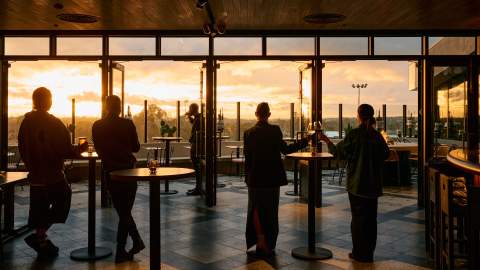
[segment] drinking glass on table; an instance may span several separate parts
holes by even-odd
[[[149,169],[151,174],[155,174],[158,166],[158,161],[155,159],[150,159],[147,163],[147,165]]]

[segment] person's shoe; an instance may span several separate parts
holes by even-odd
[[[193,190],[189,190],[186,194],[189,196],[196,196],[201,194],[201,192],[197,189],[191,189]]]
[[[131,254],[123,249],[118,250],[118,248],[115,257],[115,263],[122,263],[124,262],[133,260],[133,254]]]
[[[133,245],[131,249],[128,253],[132,255],[132,256],[138,253],[144,249],[145,249],[145,245],[142,239],[141,238],[134,241],[133,240]]]
[[[58,256],[59,248],[54,245],[50,240],[46,239],[46,240],[39,241],[39,249],[38,254],[39,258],[50,259],[50,258],[54,258]]]
[[[32,233],[24,239],[24,240],[27,245],[38,253],[40,249],[40,242],[36,234],[34,233]]]
[[[351,260],[354,260],[358,262],[365,263],[372,263],[373,261],[373,259],[371,259],[357,258],[357,257],[352,254],[354,253],[349,253],[348,255]]]

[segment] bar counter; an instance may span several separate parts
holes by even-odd
[[[480,150],[473,150],[457,149],[449,152],[447,156],[447,161],[454,166],[468,173],[476,175],[480,175]],[[476,185],[480,184],[480,183],[475,183]]]

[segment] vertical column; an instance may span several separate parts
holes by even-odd
[[[71,132],[72,144],[75,144],[76,130],[76,101],[74,97],[72,100],[72,108],[71,125]]]
[[[407,133],[407,105],[403,105],[403,114],[402,125],[403,129],[402,134],[403,137],[406,137]]]
[[[237,140],[240,141],[242,140],[241,133],[241,121],[240,112],[241,107],[240,106],[240,102],[238,102],[236,103],[237,107],[237,118],[236,122],[237,136]]]
[[[180,100],[178,100],[177,103],[177,129],[176,134],[177,132],[177,137],[180,137],[181,133],[180,131],[181,127],[181,121],[180,108],[181,104],[180,106]]]
[[[339,130],[339,137],[340,139],[343,138],[343,104],[339,104],[339,124],[338,122]]]
[[[467,143],[468,149],[473,150],[478,150],[479,138],[478,129],[479,131],[479,91],[478,58],[471,58],[469,65],[469,82],[467,96],[467,128]],[[474,157],[477,159],[479,157]]]
[[[102,90],[101,96],[102,106],[102,118],[106,113],[106,109],[105,102],[108,95],[109,83],[110,85],[109,78],[109,62],[108,57],[109,47],[108,36],[104,35],[102,38],[102,59],[100,65],[101,70]],[[105,180],[105,175],[103,172],[101,175],[101,207],[108,207],[110,203],[106,186]],[[102,171],[103,169],[103,162],[102,164]]]
[[[209,55],[206,62],[206,116],[205,139],[206,163],[206,204],[209,208],[214,205],[214,177],[215,147],[215,129],[214,92],[214,78],[215,66],[213,55],[213,49],[214,43],[212,37],[209,37]]]
[[[290,136],[292,139],[295,138],[295,120],[294,107],[294,103],[290,103]]]
[[[0,169],[6,171],[8,166],[8,158],[7,154],[8,150],[8,71],[9,65],[7,61],[2,61],[0,64],[0,123]]]
[[[382,107],[382,111],[383,123],[384,127],[383,127],[385,132],[387,132],[387,121],[386,104],[383,104]]]
[[[147,100],[144,100],[144,143],[147,143],[148,139],[148,129],[147,122],[148,116],[148,105]]]

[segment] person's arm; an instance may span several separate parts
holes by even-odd
[[[80,146],[76,146],[72,145],[71,141],[71,137],[70,133],[63,123],[59,120],[57,118],[57,123],[58,127],[57,132],[58,137],[56,139],[56,143],[54,144],[55,150],[55,152],[65,159],[71,158],[75,158],[79,157],[81,152],[85,149],[85,145]]]
[[[278,126],[277,137],[279,141],[280,139],[280,149],[281,153],[285,155],[291,153],[296,152],[308,146],[308,138],[304,138],[297,142],[291,143],[292,144],[287,144],[283,139],[283,135],[281,130]]]
[[[22,122],[19,129],[18,138],[18,145],[20,156],[25,163],[27,159],[26,158],[27,155],[25,147],[25,125],[23,120]]]
[[[351,133],[350,133],[346,136],[344,140],[340,141],[336,146],[326,135],[322,133],[319,139],[325,142],[326,142],[329,152],[339,159],[343,160],[346,159],[347,153],[347,152],[351,150],[350,147],[352,138],[351,137]]]
[[[249,144],[249,137],[247,133],[248,132],[244,132],[244,139],[243,137],[244,143],[244,148],[243,148],[245,160],[245,173],[249,173],[248,172],[251,167],[251,150]]]
[[[140,149],[140,145],[139,141],[138,136],[135,125],[134,125],[133,121],[129,120],[130,126],[131,140],[132,148],[132,152],[137,153]]]

